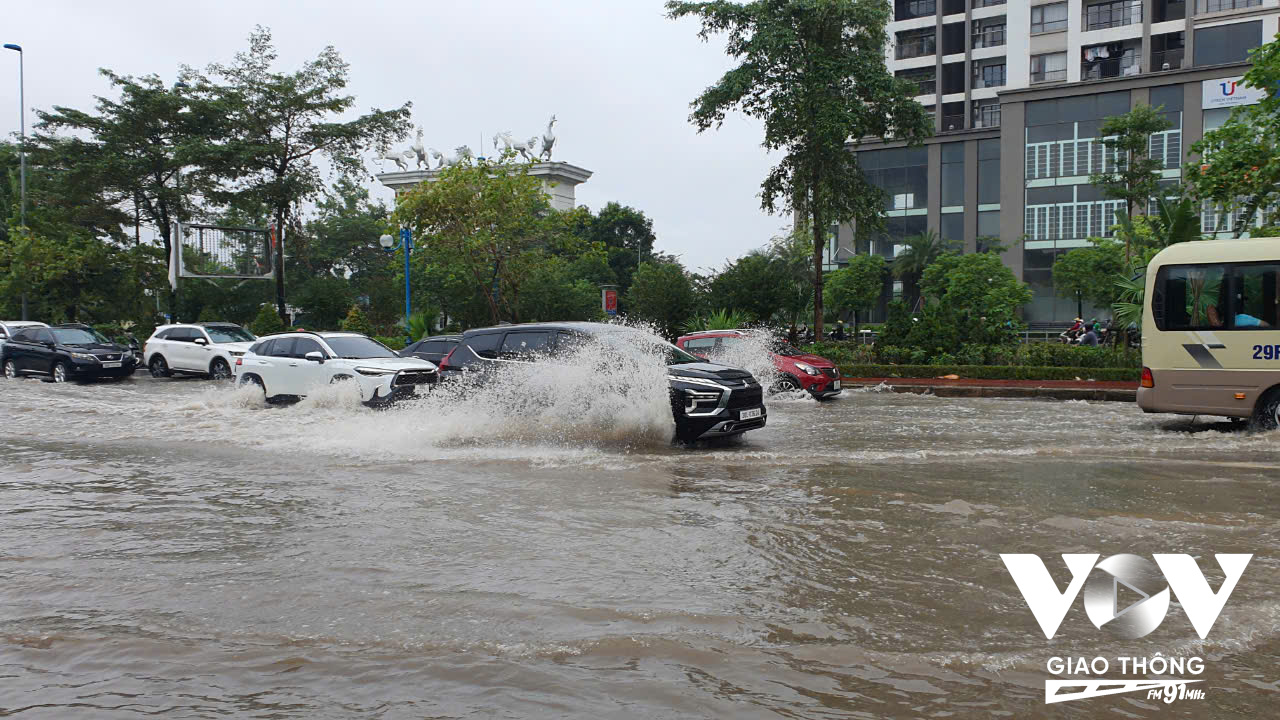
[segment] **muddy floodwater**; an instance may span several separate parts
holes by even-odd
[[[770,398],[768,427],[727,446],[673,449],[659,384],[631,398],[578,387],[542,416],[493,400],[437,397],[374,413],[337,390],[288,407],[268,406],[252,393],[197,380],[154,380],[140,375],[126,382],[80,386],[0,380],[0,716],[23,718],[571,718],[1272,717],[1280,705],[1280,434],[1247,434],[1210,421],[1144,416],[1133,404],[939,398],[863,390],[822,404],[799,398]],[[1214,553],[1255,554],[1206,640],[1201,641],[1176,601],[1154,633],[1121,641],[1094,627],[1077,599],[1054,639],[1046,640],[998,554],[1038,553],[1063,589],[1068,575],[1058,553],[1193,554],[1214,589],[1222,579]],[[1043,691],[1050,657],[1149,655],[1203,657],[1204,699],[1165,704],[1139,692],[1046,706]]]

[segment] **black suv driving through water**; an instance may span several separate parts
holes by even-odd
[[[569,357],[586,342],[594,341],[611,343],[620,348],[627,346],[647,348],[665,356],[671,404],[678,442],[687,442],[732,436],[766,426],[767,416],[761,386],[749,372],[704,361],[648,333],[624,326],[584,322],[522,324],[470,330],[463,334],[457,346],[440,364],[441,370],[459,371],[463,382],[482,384],[496,379],[505,363],[528,363]]]

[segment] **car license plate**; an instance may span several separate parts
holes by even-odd
[[[763,411],[759,408],[751,409],[741,411],[739,417],[740,420],[745,420],[757,418],[761,416]]]
[[[832,385],[832,389],[835,390],[840,390],[841,388],[841,381],[837,379],[833,381]]]
[[[121,362],[105,362],[101,364],[103,368],[119,368],[123,365]]]

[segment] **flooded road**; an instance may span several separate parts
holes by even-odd
[[[849,392],[833,402],[771,399],[768,427],[727,446],[686,450],[669,446],[669,414],[580,396],[534,423],[443,396],[376,414],[335,393],[287,407],[266,406],[253,394],[192,380],[154,380],[140,376],[122,383],[82,386],[0,381],[0,716],[25,718],[244,717],[828,718],[1264,716],[1280,697],[1280,498],[1280,436],[1237,433],[1204,421],[1143,416],[1134,405],[935,398],[880,392]],[[1222,578],[1213,553],[1255,554],[1208,638],[1201,641],[1176,603],[1155,633],[1124,642],[1094,628],[1077,600],[1054,640],[1045,640],[998,554],[1037,552],[1065,588],[1064,553],[1192,553],[1215,589]],[[1166,705],[1136,693],[1049,706],[1043,702],[1048,657],[1153,654],[1203,656],[1205,699]]]

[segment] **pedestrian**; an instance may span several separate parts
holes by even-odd
[[[1099,343],[1097,331],[1093,325],[1087,327],[1086,331],[1080,340],[1080,345],[1097,347]]]
[[[836,327],[833,336],[833,340],[841,341],[845,340],[844,324],[842,320],[837,320]]]

